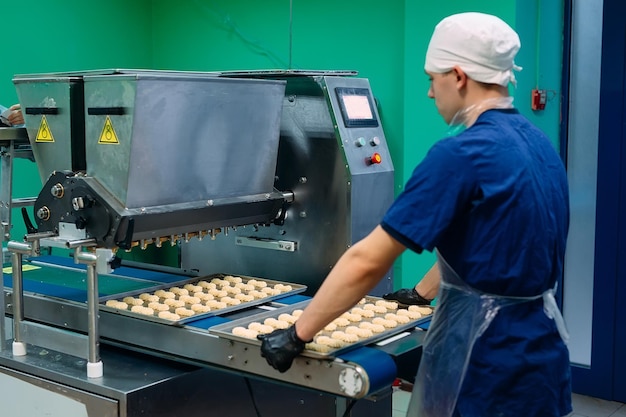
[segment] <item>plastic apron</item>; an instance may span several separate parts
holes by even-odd
[[[502,307],[543,298],[544,304],[544,311],[548,317],[554,320],[562,339],[566,344],[569,337],[565,328],[563,319],[554,297],[555,289],[549,290],[540,295],[531,297],[507,297],[483,293],[466,284],[445,261],[437,252],[439,268],[441,272],[441,283],[438,298],[438,304],[423,345],[423,352],[406,417],[449,417],[453,415],[457,400],[467,369],[474,343],[487,329]]]

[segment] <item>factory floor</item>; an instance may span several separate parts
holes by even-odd
[[[573,412],[566,417],[626,417],[626,404],[612,401],[608,401],[592,397],[585,396],[577,394],[573,394],[572,398],[573,404]],[[403,390],[396,390],[393,395],[393,410],[392,417],[405,417],[408,406],[411,393]]]

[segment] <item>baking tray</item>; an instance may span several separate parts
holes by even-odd
[[[307,300],[291,305],[277,308],[273,310],[257,314],[210,327],[209,332],[222,338],[239,341],[260,346],[262,341],[233,334],[232,332],[235,327],[242,327],[246,328],[252,323],[258,322],[262,323],[269,318],[273,318],[277,319],[281,314],[290,314],[296,310],[303,310],[311,300]],[[431,319],[434,308],[426,306],[420,306],[430,309],[431,313],[416,319],[412,319],[407,323],[399,324],[395,327],[387,329],[370,337],[360,339],[356,342],[349,343],[344,346],[336,348],[331,348],[326,352],[322,352],[311,350],[307,346],[302,353],[303,356],[314,358],[322,358],[326,359],[333,358],[349,350],[379,341],[413,328]],[[351,322],[348,326],[338,326],[336,330],[341,331],[345,330],[349,326],[357,326],[364,321],[371,321],[378,317],[384,318],[385,315],[391,313],[395,314],[399,310],[407,310],[401,307],[394,309],[389,309],[384,313],[376,313],[374,317],[370,318],[363,317],[361,321],[356,323]],[[367,296],[362,300],[366,304],[373,304],[384,299],[377,297]],[[315,340],[320,336],[329,336],[333,332],[324,330],[317,334]],[[353,308],[362,308],[362,306],[357,305]],[[350,313],[353,309],[348,310]]]
[[[222,273],[217,273],[206,276],[198,277],[193,277],[178,281],[156,285],[151,287],[120,293],[99,298],[99,309],[102,310],[145,320],[172,325],[182,325],[190,321],[223,314],[244,309],[269,302],[287,296],[304,292],[308,286],[294,283],[240,275],[234,275]],[[109,300],[123,301],[124,298],[129,297],[138,298],[138,296],[145,293],[153,295],[160,290],[168,290],[174,287],[183,288],[186,284],[196,285],[202,281],[211,282],[215,280],[222,280],[229,277],[241,278],[242,283],[246,284],[253,280],[265,283],[267,288],[273,288],[278,284],[291,286],[291,290],[285,290],[278,294],[272,294],[262,298],[256,298],[250,301],[242,301],[237,305],[232,305],[222,308],[213,309],[208,312],[196,313],[188,317],[181,317],[177,319],[160,318],[156,312],[152,315],[141,314],[137,312],[133,312],[130,305],[125,309],[113,307],[106,304]],[[242,289],[242,293],[248,294],[250,292]],[[143,306],[146,307],[149,302],[144,302]],[[208,294],[208,290],[204,288],[204,292]],[[179,295],[176,295],[175,299],[179,299]],[[256,290],[260,290],[257,286]]]

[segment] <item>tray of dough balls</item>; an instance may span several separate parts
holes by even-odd
[[[353,348],[373,343],[412,328],[428,320],[433,312],[433,308],[426,306],[410,306],[406,308],[400,307],[398,303],[371,296],[366,296],[354,307],[330,323],[322,330],[318,332],[311,343],[307,343],[302,355],[314,358],[328,358],[333,357]],[[209,332],[224,338],[260,345],[257,335],[270,333],[277,329],[284,329],[295,323],[310,300],[298,303],[215,326],[209,328]]]
[[[183,324],[189,321],[226,313],[265,303],[285,296],[303,292],[308,288],[304,285],[244,276],[237,276],[222,274],[214,274],[206,277],[199,277],[100,298],[100,309],[147,320],[170,324]]]

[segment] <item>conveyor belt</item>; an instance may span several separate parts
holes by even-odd
[[[258,349],[251,348],[249,344],[217,337],[208,333],[209,328],[244,316],[266,312],[265,305],[236,312],[191,321],[182,326],[171,326],[155,323],[105,311],[100,311],[100,331],[102,342],[167,358],[180,359],[190,363],[228,368],[234,371],[250,373],[327,392],[358,398],[389,388],[398,373],[395,363],[393,348],[379,349],[375,346],[363,346],[341,353],[337,358],[323,359],[297,358],[292,369],[282,375],[270,368],[260,356]],[[86,290],[84,266],[74,264],[71,259],[52,257],[43,257],[35,260],[34,264],[42,268],[24,272],[24,286],[27,292],[34,292],[33,296],[26,293],[26,318],[84,332]],[[152,286],[159,283],[180,281],[185,276],[131,268],[119,268],[114,275],[99,276],[100,294],[111,294],[115,291],[128,291],[130,287]],[[347,373],[357,372],[364,382],[362,391],[346,393],[343,379],[347,368]],[[301,295],[293,295],[273,301],[278,305],[294,304],[309,298]],[[7,288],[11,288],[11,276],[5,272],[4,279]],[[58,317],[54,312],[59,310],[59,303],[64,311],[63,317]],[[409,335],[407,339],[423,335]],[[72,303],[62,303],[69,299]]]

